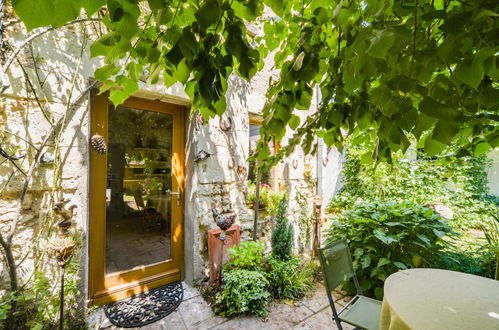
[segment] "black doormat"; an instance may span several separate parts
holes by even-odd
[[[117,326],[126,328],[139,327],[158,321],[171,313],[179,306],[183,299],[183,287],[181,282],[175,282],[170,284],[136,295],[111,303],[105,307],[105,313],[111,323]]]

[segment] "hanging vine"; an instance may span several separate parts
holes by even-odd
[[[26,101],[27,105],[22,116],[24,125],[17,127],[25,129],[23,134],[11,132],[6,128],[1,134],[2,143],[0,153],[5,159],[0,164],[10,163],[12,168],[1,188],[2,194],[10,189],[9,183],[20,174],[24,176],[16,202],[15,211],[8,224],[7,230],[0,232],[0,244],[6,266],[9,272],[10,284],[10,293],[0,300],[0,324],[5,320],[7,328],[15,328],[24,325],[34,328],[43,328],[57,319],[57,307],[60,301],[58,294],[59,282],[54,280],[57,269],[54,262],[49,262],[46,243],[53,234],[54,213],[53,209],[56,202],[61,198],[64,191],[61,180],[65,161],[62,155],[62,138],[70,117],[86,98],[89,92],[96,84],[92,83],[78,95],[74,97],[84,52],[88,45],[87,27],[82,24],[81,33],[83,33],[80,51],[72,69],[71,83],[64,91],[67,97],[65,110],[58,115],[47,98],[42,88],[51,71],[43,77],[39,74],[37,60],[32,50],[31,43],[39,37],[55,29],[49,28],[33,33],[15,47],[1,38],[0,44],[8,46],[9,54],[4,57],[4,63],[0,70],[0,74],[9,71],[15,64],[23,73],[25,97],[20,99]],[[52,166],[53,176],[46,202],[42,206],[45,211],[40,219],[38,227],[29,250],[16,258],[13,249],[15,236],[20,232],[19,226],[25,213],[23,206],[32,181],[36,178],[39,172],[41,155],[49,148],[53,149],[54,159]],[[79,293],[79,273],[80,251],[76,251],[75,256],[67,266],[65,280],[65,305],[74,306]],[[39,112],[51,126],[40,141],[33,140],[30,135],[28,124]],[[31,273],[21,279],[18,274],[18,270],[28,258],[35,258],[35,263]],[[18,149],[15,141],[25,142],[25,149],[22,154],[11,152]],[[31,48],[31,57],[27,60],[20,56],[22,50],[27,47]],[[76,231],[71,234],[76,242],[81,246],[81,235]],[[72,24],[97,21],[99,19],[81,19],[67,24]],[[36,72],[32,76],[27,72],[34,66]],[[11,86],[1,84],[2,92]],[[30,113],[31,102],[36,105]],[[30,63],[30,69],[26,69],[26,63]],[[74,318],[73,312],[68,316]],[[17,28],[14,23],[11,28]],[[42,94],[44,99],[39,98]]]

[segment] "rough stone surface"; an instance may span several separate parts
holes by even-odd
[[[327,297],[322,284],[318,285],[313,295],[305,298],[301,301],[296,301],[290,304],[271,302],[268,307],[268,316],[264,318],[248,315],[244,315],[230,319],[224,318],[214,315],[208,305],[195,289],[184,283],[184,300],[176,311],[159,321],[141,328],[147,330],[185,329],[194,330],[210,329],[219,330],[231,330],[248,329],[252,330],[273,329],[297,329],[310,330],[337,329],[336,325],[333,320]],[[101,308],[90,315],[89,329],[120,329],[110,324]],[[342,322],[343,329],[350,330],[354,329],[354,327]],[[335,298],[343,295],[340,293],[335,293]]]

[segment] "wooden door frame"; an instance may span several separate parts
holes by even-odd
[[[88,249],[89,262],[88,279],[89,305],[101,305],[152,289],[176,281],[181,280],[183,268],[183,238],[184,198],[185,180],[184,176],[185,160],[185,106],[178,105],[145,99],[131,97],[122,104],[122,106],[169,114],[173,117],[172,148],[172,191],[176,191],[178,186],[180,192],[180,196],[172,196],[171,259],[140,268],[106,275],[106,200],[105,191],[107,179],[107,154],[99,154],[93,148],[89,148],[90,156],[90,178]],[[91,94],[90,125],[90,135],[98,134],[104,137],[107,145],[108,137],[108,111],[110,103],[108,93],[98,94],[98,90],[93,90]],[[177,197],[180,198],[180,206],[173,202]]]

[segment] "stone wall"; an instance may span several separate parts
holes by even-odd
[[[100,66],[100,60],[89,58],[89,47],[96,33],[94,22],[66,27],[47,33],[36,39],[20,53],[19,62],[15,62],[7,72],[11,86],[0,98],[0,120],[2,132],[9,131],[9,145],[20,145],[17,155],[26,153],[26,158],[16,162],[26,173],[36,152],[50,129],[52,123],[64,117],[61,133],[49,139],[47,151],[52,154],[58,139],[60,154],[55,164],[41,164],[36,167],[21,214],[21,219],[14,238],[14,253],[17,260],[22,260],[19,273],[23,279],[29,278],[39,253],[43,250],[44,241],[40,236],[41,232],[47,233],[48,226],[56,227],[47,220],[54,201],[63,198],[78,206],[73,220],[84,238],[81,253],[81,276],[85,284],[87,273],[87,229],[90,216],[88,208],[89,188],[89,93],[85,92],[90,83],[94,70]],[[211,210],[237,213],[243,239],[250,239],[254,214],[246,205],[247,177],[237,174],[237,166],[248,167],[249,145],[249,112],[258,113],[263,108],[269,77],[277,74],[268,60],[264,69],[249,82],[232,75],[227,96],[227,113],[223,116],[232,118],[233,127],[225,132],[220,127],[220,118],[214,118],[197,128],[193,117],[187,116],[186,131],[185,244],[184,273],[187,281],[194,282],[203,278],[207,264],[207,231],[216,227]],[[298,217],[300,210],[296,199],[298,191],[302,191],[307,205],[311,207],[312,196],[315,192],[317,158],[304,155],[299,146],[293,155],[279,164],[277,171],[280,185],[288,190],[290,199],[289,218],[293,221],[298,240]],[[4,234],[16,216],[16,203],[24,178],[11,162],[0,159],[0,229]],[[189,102],[181,86],[176,85],[170,88],[141,84],[136,96],[185,105]],[[25,40],[27,33],[18,24],[6,28],[5,35],[14,48]],[[261,217],[259,237],[269,237],[271,217]],[[207,160],[195,163],[193,158],[201,149],[212,154]],[[5,289],[7,277],[5,265],[0,263],[0,287]],[[306,178],[303,171],[307,162],[311,167],[311,175]],[[310,112],[301,110],[300,117],[305,118]],[[78,103],[68,108],[78,98]],[[310,111],[315,109],[314,103]]]

